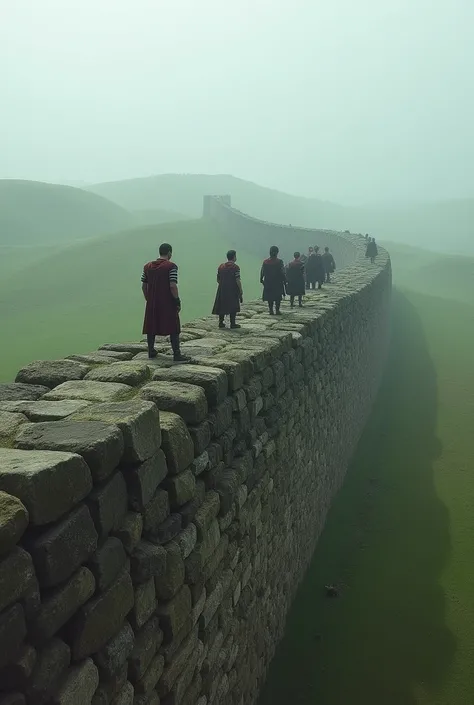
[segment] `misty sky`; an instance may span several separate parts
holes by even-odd
[[[346,203],[404,199],[474,196],[474,99],[472,89],[474,62],[474,0],[0,0],[0,83],[2,103],[0,113],[0,178],[27,178],[54,181],[102,181],[167,172],[229,173],[293,192]]]

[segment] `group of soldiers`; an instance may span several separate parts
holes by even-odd
[[[141,277],[143,295],[146,301],[143,333],[147,335],[148,354],[149,358],[155,358],[158,354],[155,348],[156,336],[169,336],[175,362],[189,362],[190,358],[182,353],[180,347],[180,317],[181,303],[178,290],[178,267],[172,260],[172,246],[164,242],[159,249],[159,258],[146,264]],[[288,294],[292,309],[297,298],[299,307],[303,307],[303,297],[307,289],[321,289],[324,283],[331,281],[331,274],[336,270],[336,263],[327,246],[321,254],[319,246],[309,247],[307,255],[294,251],[294,259],[285,266],[283,260],[279,258],[279,247],[271,246],[268,258],[264,260],[260,273],[260,281],[263,286],[263,301],[268,302],[269,315],[281,315],[281,301]],[[235,250],[228,250],[227,260],[218,267],[217,276],[218,286],[212,313],[218,316],[218,328],[225,328],[225,317],[230,316],[230,329],[237,329],[241,326],[235,321],[243,300],[243,291],[240,274],[240,269],[236,262],[237,255]],[[377,251],[376,240],[372,239],[367,244],[367,257],[374,261]]]

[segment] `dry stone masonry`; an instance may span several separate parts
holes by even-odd
[[[313,552],[333,497],[339,488],[376,393],[387,346],[391,283],[390,260],[383,250],[374,266],[364,259],[364,240],[352,235],[311,231],[262,223],[232,210],[229,198],[208,197],[204,216],[216,219],[230,236],[265,237],[292,249],[306,243],[329,244],[343,267],[324,290],[308,294],[304,309],[283,307],[282,317],[270,317],[260,300],[244,305],[240,331],[220,330],[211,316],[184,325],[183,349],[193,357],[192,365],[172,366],[168,341],[160,341],[158,359],[148,361],[144,342],[107,344],[97,351],[63,360],[33,362],[20,371],[14,383],[0,385],[0,705],[253,705],[284,627],[285,616]]]

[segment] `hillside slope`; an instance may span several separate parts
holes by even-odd
[[[0,180],[0,245],[39,245],[69,242],[73,240],[92,237],[125,228],[133,222],[130,215],[126,210],[96,194],[68,186],[33,181],[13,180]]]

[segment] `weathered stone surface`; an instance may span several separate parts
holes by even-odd
[[[26,703],[23,693],[16,693],[10,693],[3,696],[3,698],[0,694],[0,705],[25,705]]]
[[[179,533],[175,540],[180,550],[183,560],[188,557],[195,547],[197,540],[197,532],[195,524],[191,523]]]
[[[127,682],[127,666],[125,663],[112,678],[101,680],[92,700],[92,705],[110,705],[113,703],[125,686]]]
[[[63,359],[64,360],[57,360],[35,361],[28,364],[19,371],[16,377],[16,382],[34,385],[41,385],[51,389],[70,380],[82,380],[89,370],[89,366],[75,361]]]
[[[143,519],[142,515],[136,512],[127,512],[119,529],[114,532],[115,534],[121,541],[127,554],[132,554],[141,539],[143,528]]]
[[[159,488],[150,502],[145,506],[143,514],[143,523],[144,533],[152,536],[157,534],[160,530],[161,524],[166,520],[170,513],[170,509],[168,493],[166,491]]]
[[[134,698],[133,705],[160,705],[160,700],[158,695],[156,691],[152,691],[152,692],[146,695],[138,695]]]
[[[124,469],[124,474],[128,489],[129,505],[137,511],[143,511],[145,507],[152,499],[159,484],[163,481],[166,476],[168,471],[166,462],[166,458],[163,451],[160,448],[153,456],[140,465]]]
[[[13,413],[5,411],[0,411],[0,445],[7,447],[12,447],[14,440],[22,425],[27,424],[28,420],[26,416],[20,413]]]
[[[198,539],[202,541],[212,522],[218,515],[220,507],[220,499],[218,493],[212,490],[210,490],[206,495],[203,503],[197,512],[194,519],[194,523],[196,526]]]
[[[165,411],[172,412],[182,417],[185,422],[189,424],[198,424],[206,419],[208,409],[207,401],[203,390],[200,386],[170,381],[154,381],[144,386],[140,391],[140,396],[150,401],[154,402],[160,411]]]
[[[37,657],[36,651],[30,644],[23,644],[17,658],[6,666],[0,670],[0,683],[2,688],[6,691],[25,690],[26,685],[29,681],[35,665]]]
[[[164,666],[164,657],[158,653],[152,658],[151,662],[142,678],[135,683],[135,692],[138,694],[148,694],[153,691],[163,672]]]
[[[20,430],[16,438],[15,444],[17,448],[28,450],[44,450],[72,452],[82,456],[90,468],[94,481],[99,482],[107,478],[118,465],[123,454],[124,448],[123,437],[119,427],[96,421],[82,422],[64,420],[59,421],[30,424]]]
[[[49,387],[38,385],[34,385],[18,383],[4,383],[0,385],[0,401],[36,400],[40,398],[49,391]]]
[[[95,487],[86,500],[99,536],[103,538],[112,531],[117,531],[120,527],[127,512],[127,492],[126,485],[122,472],[117,472],[105,484]]]
[[[188,469],[174,476],[167,478],[163,483],[164,489],[168,492],[171,508],[176,509],[188,502],[195,494],[196,481],[192,469],[188,468]]]
[[[150,619],[135,635],[135,641],[133,649],[129,659],[129,668],[128,672],[130,680],[135,683],[143,677],[153,657],[162,643],[163,638],[163,634],[159,626],[159,619],[155,616]]]
[[[129,616],[130,621],[134,630],[140,630],[155,612],[157,604],[154,579],[152,576],[149,580],[135,587],[134,594],[134,604]]]
[[[99,684],[99,679],[98,670],[90,658],[77,665],[71,667],[64,676],[58,690],[52,698],[52,705],[90,705],[94,694]]]
[[[161,444],[160,421],[159,413],[154,403],[136,399],[124,402],[95,404],[73,416],[74,420],[82,421],[86,420],[101,421],[118,426],[122,432],[125,446],[123,462],[133,464],[143,462],[156,453]]]
[[[169,600],[175,595],[183,584],[185,575],[184,562],[182,557],[180,548],[176,543],[172,542],[166,546],[166,571],[155,577],[156,594],[158,599],[163,600]]]
[[[80,411],[90,405],[92,402],[67,400],[59,401],[40,401],[8,401],[0,402],[0,410],[5,411],[24,414],[29,420],[34,422],[55,421],[65,418],[76,412]]]
[[[67,582],[49,593],[42,601],[41,608],[38,614],[29,627],[29,633],[34,643],[42,643],[57,633],[76,612],[94,593],[95,587],[95,582],[92,572],[85,567],[81,567]]]
[[[45,646],[38,651],[36,662],[31,679],[26,687],[26,692],[29,702],[41,704],[47,702],[58,684],[59,680],[70,664],[70,648],[60,639],[56,637],[48,642]]]
[[[208,359],[204,358],[199,360],[199,365],[208,366],[224,370],[227,376],[228,382],[228,387],[229,391],[235,391],[241,388],[244,382],[245,376],[245,366],[239,362],[222,357],[218,354]]]
[[[134,689],[132,684],[128,680],[121,690],[111,703],[111,705],[133,705],[134,699]]]
[[[207,420],[196,426],[190,426],[188,430],[194,445],[194,456],[200,456],[208,446],[211,440],[211,428],[209,423]]]
[[[134,354],[142,352],[147,352],[148,348],[146,342],[137,342],[106,344],[102,345],[99,349],[99,351],[114,352],[128,352]]]
[[[104,593],[91,600],[80,609],[69,626],[68,631],[74,660],[79,660],[99,651],[118,630],[133,606],[134,596],[130,575],[124,571]]]
[[[166,569],[166,563],[167,557],[166,550],[162,547],[146,541],[141,541],[131,555],[130,564],[130,571],[134,584],[145,582],[155,576],[165,575]]]
[[[224,400],[227,394],[228,388],[227,374],[221,369],[196,365],[187,365],[168,369],[159,368],[154,372],[153,379],[159,380],[180,382],[202,387],[204,390],[208,403],[211,407],[215,406]]]
[[[94,661],[104,676],[108,678],[115,676],[120,669],[125,663],[132,652],[134,645],[135,637],[133,631],[127,621],[125,624],[105,645],[94,657]]]
[[[198,632],[194,629],[184,641],[174,657],[171,663],[167,665],[157,687],[157,691],[160,697],[165,697],[172,689],[178,677],[184,670],[188,662],[196,648],[198,639]]]
[[[184,422],[180,416],[169,412],[161,412],[160,417],[162,436],[162,447],[166,457],[169,475],[177,474],[188,467],[194,458],[194,445]]]
[[[210,462],[209,453],[206,451],[204,451],[196,458],[191,465],[192,472],[196,476],[200,475],[207,470],[210,466]]]
[[[182,517],[180,513],[175,513],[166,518],[164,522],[157,527],[157,529],[150,533],[150,540],[158,544],[166,544],[178,535],[182,527]]]
[[[85,377],[88,380],[93,380],[103,382],[112,382],[121,383],[135,387],[145,382],[151,378],[151,373],[149,367],[143,363],[134,361],[128,362],[117,362],[91,370]]]
[[[96,581],[96,587],[99,592],[103,592],[115,579],[122,569],[126,561],[126,555],[121,541],[115,537],[108,537],[91,557],[89,563],[89,567]]]
[[[28,525],[28,512],[22,502],[17,498],[5,492],[0,492],[0,556],[11,550],[18,542],[22,536]]]
[[[128,385],[117,383],[108,383],[82,379],[65,382],[56,387],[51,391],[44,395],[44,400],[61,400],[66,399],[83,400],[100,403],[115,402],[125,400],[131,396],[133,392],[133,388]]]
[[[69,453],[46,451],[29,451],[0,448],[0,489],[19,498],[28,510],[30,523],[37,525],[47,524],[58,519],[88,494],[92,486],[92,480],[89,468],[81,456]],[[54,492],[50,491],[54,486]]]
[[[26,633],[26,628],[23,609],[20,604],[16,604],[3,611],[0,615],[0,668],[17,658],[20,652],[22,643]]]
[[[157,613],[160,618],[160,625],[163,631],[165,644],[169,642],[179,633],[181,628],[190,614],[191,610],[191,595],[188,585],[183,585],[177,594],[169,601],[165,603],[160,603],[158,607]]]

